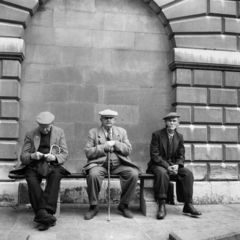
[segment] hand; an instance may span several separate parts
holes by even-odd
[[[109,141],[106,142],[106,143],[109,147],[113,147],[115,145],[115,141],[113,140]]]
[[[38,152],[33,153],[31,155],[31,159],[36,160],[40,160],[43,156],[45,154]]]
[[[113,146],[115,145],[115,141],[107,141],[104,146],[104,151],[107,152],[113,152],[114,150]]]
[[[56,156],[55,155],[48,153],[50,154],[45,154],[44,157],[45,157],[47,162],[52,162],[56,160]]]
[[[175,175],[179,172],[178,171],[179,166],[177,165],[171,165],[173,166],[169,166],[168,169],[169,173]]]

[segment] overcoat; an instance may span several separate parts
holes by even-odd
[[[183,167],[184,166],[185,156],[185,150],[183,136],[179,132],[175,131],[174,136],[172,141],[173,145],[173,155],[172,159],[169,159],[168,152],[168,142],[169,140],[167,130],[168,129],[164,128],[153,133],[150,148],[150,158],[151,158],[148,164],[148,169],[151,169],[150,168],[153,164],[161,166],[167,169],[170,165],[177,164]]]
[[[83,167],[83,171],[85,174],[87,169],[88,170],[95,166],[101,166],[106,160],[107,156],[107,152],[104,151],[104,146],[107,140],[102,126],[97,127],[90,130],[88,135],[88,139],[84,149],[86,156],[88,160],[87,164]],[[129,157],[130,154],[132,150],[132,147],[128,139],[128,138],[126,130],[120,127],[113,126],[112,133],[112,137],[116,142],[114,148],[114,152],[120,159],[124,164],[125,165],[131,166],[138,169],[140,173],[140,169],[133,163]]]
[[[24,174],[25,167],[30,164],[31,161],[31,157],[30,159],[31,154],[37,151],[39,147],[41,139],[41,133],[39,127],[36,128],[26,133],[25,137],[24,142],[20,156],[20,164],[16,166],[16,168],[15,169],[10,171],[8,176],[19,174]],[[64,132],[62,129],[52,125],[50,139],[50,146],[56,145],[60,148],[60,152],[54,151],[51,153],[56,156],[59,165],[63,166],[63,164],[67,161],[68,155],[68,151]],[[69,175],[71,173],[66,170]]]

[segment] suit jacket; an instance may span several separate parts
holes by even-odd
[[[177,164],[183,167],[184,166],[185,156],[185,151],[184,142],[182,134],[181,134],[176,131],[175,130],[174,136],[172,140],[173,146],[173,155],[174,155],[172,159],[169,159],[168,154],[168,141],[169,141],[167,132],[166,128],[160,130],[153,133],[150,148],[150,156],[151,158],[148,164],[148,170],[153,164],[161,166],[167,169],[170,165]]]
[[[104,146],[107,140],[102,126],[99,126],[101,127],[91,129],[89,132],[88,139],[84,149],[88,162],[83,168],[83,172],[95,166],[101,165],[106,161],[107,157],[107,152],[104,151]],[[130,153],[131,153],[132,147],[128,139],[127,133],[126,130],[120,127],[113,126],[112,133],[112,137],[116,142],[114,148],[114,152],[126,166],[127,165],[137,168],[140,172],[140,169],[133,163],[131,161],[129,157]]]
[[[41,138],[41,134],[39,128],[39,126],[31,131],[26,133],[20,157],[21,164],[14,169],[15,170],[10,171],[9,175],[14,174],[24,174],[24,170],[26,166],[30,164],[32,161],[30,158],[31,154],[37,151],[39,147]],[[60,153],[55,152],[54,150],[52,154],[56,156],[59,165],[63,165],[67,160],[68,156],[68,151],[64,132],[62,129],[55,126],[52,126],[51,130],[50,141],[50,148],[52,145],[56,145],[60,147]]]

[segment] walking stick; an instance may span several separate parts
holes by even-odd
[[[110,221],[110,150],[107,155],[108,163],[108,221]]]

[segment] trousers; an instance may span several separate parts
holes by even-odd
[[[183,167],[178,169],[178,174],[174,175],[173,174],[169,174],[167,170],[163,167],[156,165],[152,165],[147,171],[148,173],[152,173],[155,175],[154,182],[154,190],[155,198],[158,199],[166,199],[170,180],[176,182],[176,186],[177,198],[178,202],[190,203],[192,202],[193,192],[193,186],[194,178],[192,172],[188,169]]]
[[[41,209],[46,209],[49,213],[54,214],[56,213],[58,194],[62,175],[65,175],[66,171],[63,167],[58,165],[56,166],[53,165],[53,171],[47,176],[46,181],[47,179],[47,184],[45,190],[43,191],[40,185],[42,181],[42,176],[38,174],[36,170],[29,167],[27,167],[25,171],[25,175],[28,186],[28,190],[30,202],[35,214]]]
[[[120,177],[120,183],[122,191],[121,195],[121,199],[120,202],[125,204],[129,204],[129,202],[133,200],[135,195],[135,190],[137,185],[138,177],[138,170],[130,166],[122,165],[118,165],[120,166],[114,167],[111,169],[110,174],[117,175],[121,176]],[[98,203],[98,196],[101,189],[102,182],[104,178],[107,173],[107,169],[101,166],[92,167],[89,171],[86,179],[88,188],[87,189],[89,200],[90,205],[97,205]]]

